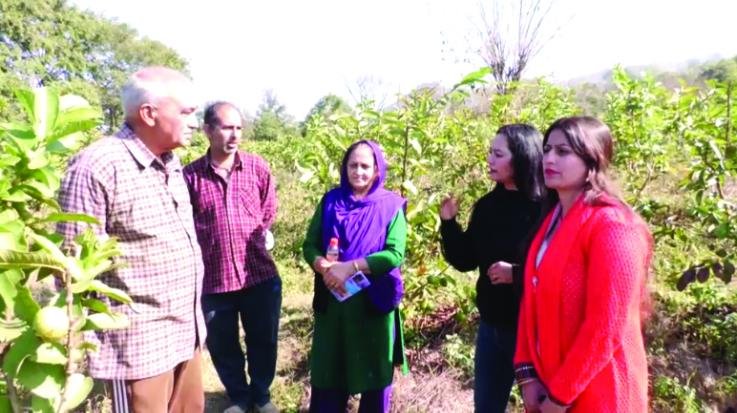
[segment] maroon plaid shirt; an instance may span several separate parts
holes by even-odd
[[[194,211],[195,225],[205,264],[205,274],[203,288],[205,294],[235,291],[253,286],[276,276],[277,270],[273,260],[265,246],[265,233],[275,219],[277,206],[274,180],[271,175],[268,163],[259,156],[239,151],[236,155],[231,173],[227,180],[216,173],[210,163],[209,153],[184,167],[184,175],[188,185]]]
[[[203,268],[200,250],[196,238],[188,193],[178,158],[170,152],[156,158],[128,127],[124,126],[117,135],[100,139],[71,159],[59,193],[60,204],[65,211],[84,213],[97,217],[101,224],[93,227],[101,238],[116,237],[122,254],[114,260],[119,267],[101,276],[102,281],[113,287],[126,291],[134,301],[131,307],[113,301],[108,303],[112,310],[126,314],[131,322],[130,328],[90,334],[86,338],[98,345],[99,351],[90,355],[90,375],[103,379],[141,379],[157,375],[172,369],[181,362],[192,358],[196,343],[204,344],[206,332],[200,302]],[[65,238],[64,248],[73,248],[72,239],[87,226],[79,223],[62,223],[56,228]]]

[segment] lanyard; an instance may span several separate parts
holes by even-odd
[[[553,218],[545,234],[539,250],[536,257],[536,261],[535,266],[538,267],[548,248],[550,239],[557,229],[559,225],[561,218],[561,208],[559,203],[554,212]]]

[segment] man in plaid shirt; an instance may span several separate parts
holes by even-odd
[[[205,267],[203,306],[208,332],[207,344],[213,363],[233,405],[227,409],[226,413],[239,413],[253,409],[260,413],[271,413],[279,411],[270,401],[269,388],[275,375],[278,328],[281,304],[281,282],[274,262],[266,248],[265,236],[275,219],[277,205],[274,182],[267,162],[259,156],[237,150],[241,140],[243,119],[237,108],[230,103],[220,102],[208,106],[204,115],[204,130],[210,142],[209,152],[184,168],[184,174],[190,191],[198,240],[202,248]],[[246,359],[240,345],[238,319],[244,328],[250,384],[244,370]]]
[[[112,392],[113,412],[203,412],[204,404],[200,359],[200,348],[205,338],[204,320],[199,303],[201,294],[203,268],[200,248],[197,242],[189,197],[180,162],[171,150],[187,143],[197,125],[192,83],[182,73],[164,67],[149,67],[132,74],[121,92],[126,122],[115,135],[101,138],[72,158],[59,193],[60,204],[65,211],[88,214],[97,218],[100,224],[93,227],[100,238],[117,237],[121,255],[117,257],[115,269],[103,275],[102,280],[109,285],[126,291],[135,302],[129,307],[113,301],[108,303],[112,310],[126,314],[131,323],[127,329],[99,332],[87,338],[98,346],[98,351],[90,354],[89,370],[93,377],[105,380]],[[65,238],[65,248],[74,249],[74,237],[86,228],[81,223],[61,223],[57,229]]]

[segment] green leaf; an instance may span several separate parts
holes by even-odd
[[[463,78],[460,82],[453,86],[452,90],[454,90],[461,86],[465,85],[469,85],[479,83],[486,83],[483,78],[491,73],[491,68],[487,67],[484,67],[467,75]]]
[[[10,214],[15,216],[14,220],[8,222],[0,223],[0,233],[4,233],[9,235],[14,239],[13,243],[20,245],[22,242],[24,248],[4,248],[0,247],[0,249],[8,249],[21,250],[25,249],[25,243],[23,238],[24,230],[24,225],[23,221],[19,220],[17,214]],[[10,211],[15,212],[15,209]]]
[[[37,142],[36,139],[21,139],[16,137],[10,134],[7,142],[11,144],[7,147],[12,155],[22,157],[20,158],[27,161],[28,159],[27,153],[34,150]]]
[[[6,342],[14,340],[21,336],[27,330],[28,324],[22,320],[16,319],[8,321],[0,320],[0,342]]]
[[[63,346],[57,343],[43,342],[37,349],[33,358],[35,362],[40,363],[60,365],[65,365],[67,361]]]
[[[74,373],[68,377],[64,389],[64,403],[62,406],[61,411],[69,411],[80,405],[87,397],[93,388],[94,383],[93,379],[82,374],[78,373]]]
[[[721,222],[714,230],[713,232],[715,237],[722,239],[729,237],[731,234],[731,226],[729,222]]]
[[[126,315],[121,313],[95,313],[87,316],[87,322],[83,329],[84,330],[106,330],[121,329],[129,327],[130,323]]]
[[[47,222],[82,222],[91,224],[95,224],[99,225],[100,221],[96,218],[86,214],[68,213],[56,212],[48,215],[43,220]]]
[[[64,261],[60,261],[49,255],[48,253],[40,251],[32,252],[8,251],[0,251],[0,269],[31,268],[47,268],[61,272],[65,271]]]
[[[28,125],[11,124],[5,123],[0,125],[0,129],[4,130],[10,138],[8,141],[11,145],[8,149],[16,149],[10,156],[17,157],[21,155],[26,151],[33,149],[35,146],[36,140],[32,129]]]
[[[9,397],[4,394],[0,394],[0,412],[12,412],[12,406]]]
[[[5,304],[6,308],[15,308],[15,298],[17,295],[17,286],[23,278],[23,273],[18,269],[10,269],[1,273],[0,274],[0,294]]]
[[[24,184],[20,186],[24,191],[32,197],[40,201],[47,199],[53,198],[56,192],[56,188],[51,188],[48,184],[35,180],[27,179]]]
[[[425,206],[426,202],[423,198],[419,202],[409,207],[407,213],[406,218],[408,222],[412,222],[417,215],[425,210]]]
[[[46,150],[51,153],[65,153],[76,147],[79,141],[85,138],[85,134],[78,132],[76,133],[72,133],[51,141],[46,145]]]
[[[42,364],[27,360],[22,365],[18,373],[17,378],[21,385],[32,392],[36,396],[49,399],[56,399],[59,395],[61,391],[65,376],[63,367],[58,365]]]
[[[0,229],[0,250],[19,250],[21,245],[18,240],[18,237],[13,234],[9,232],[5,232]]]
[[[0,167],[13,167],[19,163],[22,159],[19,157],[9,154],[4,154],[0,155]]]
[[[32,129],[29,125],[14,123],[0,123],[0,129],[12,137],[21,141],[29,141],[34,142],[35,136]],[[19,142],[15,141],[13,142],[17,144]]]
[[[34,243],[38,245],[44,250],[55,260],[60,263],[65,264],[67,257],[53,241],[46,237],[42,235],[36,233],[32,231],[28,231],[27,235]]]
[[[17,189],[4,196],[1,198],[3,201],[14,202],[24,203],[29,201],[33,199],[22,190]]]
[[[105,272],[109,271],[114,265],[112,260],[107,259],[103,259],[91,266],[85,266],[82,272],[83,276],[80,280],[91,280],[98,275]],[[98,260],[90,260],[93,262]],[[83,265],[87,265],[86,261]]]
[[[48,165],[47,167],[36,170],[31,174],[31,177],[44,184],[53,191],[50,197],[53,198],[56,192],[60,186],[61,180],[58,173],[55,169]]]
[[[73,110],[79,108],[86,108],[90,107],[89,101],[83,97],[78,95],[72,94],[65,94],[59,98],[59,107],[62,114],[65,112]]]
[[[709,145],[716,158],[721,162],[724,160],[723,156],[721,152],[721,151],[716,143],[712,138],[708,142]]]
[[[31,396],[31,413],[55,413],[55,409],[54,409],[53,405],[56,404],[54,400],[50,400],[48,399],[35,396]]]
[[[14,309],[16,316],[28,323],[33,323],[36,314],[40,308],[39,304],[35,301],[29,288],[25,286],[17,286],[17,294],[15,298],[15,304]]]
[[[92,278],[88,278],[88,279],[79,280],[79,281],[72,283],[71,288],[73,294],[79,294],[88,290],[89,289],[93,279]]]
[[[0,199],[6,197],[11,191],[14,185],[9,178],[2,176],[2,174],[0,171]],[[3,212],[10,211],[14,210],[14,208],[9,209],[5,208]],[[6,170],[5,167],[0,166],[0,170]]]
[[[120,253],[117,247],[117,241],[113,238],[108,238],[101,243],[91,228],[87,228],[75,238],[75,242],[82,247],[80,258],[84,262],[84,266],[88,266],[94,261],[105,259],[114,257],[120,254]],[[88,259],[92,259],[92,261],[88,261]]]
[[[96,299],[82,299],[82,305],[96,312],[101,313],[110,313],[110,309],[106,303],[100,300]]]
[[[9,209],[4,211],[0,212],[0,224],[6,224],[16,222],[20,222],[18,221],[17,221],[19,217],[17,212],[13,209]],[[19,225],[22,226],[22,223]]]
[[[28,159],[28,163],[27,168],[32,170],[42,168],[48,165],[49,163],[46,152],[45,148],[43,148],[33,151],[26,152]]]
[[[90,284],[90,290],[96,291],[105,295],[112,299],[125,304],[130,304],[133,302],[129,295],[125,292],[119,289],[110,287],[105,284],[99,280],[92,280]]]
[[[55,140],[64,138],[70,135],[74,135],[81,136],[77,133],[87,131],[97,126],[102,119],[102,115],[98,109],[88,106],[86,107],[78,107],[72,108],[62,111],[57,119],[57,126],[51,138]]]
[[[40,344],[40,342],[33,331],[27,329],[17,340],[13,342],[10,348],[3,358],[2,363],[2,368],[4,372],[14,377],[24,360],[34,354],[36,349]]]
[[[59,95],[46,87],[34,88],[34,97],[33,106],[34,114],[33,129],[36,136],[40,141],[45,141],[47,136],[51,134],[54,128],[59,112]]]
[[[33,91],[28,89],[23,88],[21,89],[16,89],[15,94],[18,101],[32,122],[33,122],[35,113],[34,108],[34,104],[35,96]]]

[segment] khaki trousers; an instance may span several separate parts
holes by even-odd
[[[197,348],[192,359],[182,362],[173,369],[156,376],[135,380],[110,380],[105,382],[112,400],[112,413],[202,413],[204,409],[204,394],[202,380],[201,357],[201,351]]]

